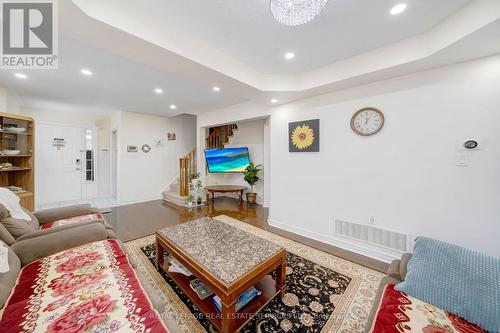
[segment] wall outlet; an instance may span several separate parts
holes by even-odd
[[[376,223],[375,224],[375,219],[373,216],[369,218],[369,224],[371,225],[375,225]]]

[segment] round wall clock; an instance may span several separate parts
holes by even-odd
[[[364,136],[369,136],[373,135],[377,133],[381,130],[384,125],[384,117],[383,113],[379,110],[371,107],[367,107],[362,109],[358,111],[352,116],[351,121],[351,127],[354,132],[359,135]]]

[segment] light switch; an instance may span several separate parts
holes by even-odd
[[[458,151],[456,155],[456,166],[463,167],[468,167],[469,165],[469,155],[467,152],[463,151]]]

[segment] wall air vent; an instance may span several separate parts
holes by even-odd
[[[340,235],[371,244],[388,248],[403,252],[409,251],[410,235],[408,234],[396,232],[371,225],[360,224],[349,222],[335,218],[334,225],[334,233]]]

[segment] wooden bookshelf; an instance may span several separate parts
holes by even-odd
[[[34,136],[35,126],[33,118],[5,113],[0,113],[0,164],[5,163],[12,163],[12,168],[0,168],[0,187],[13,186],[21,187],[24,191],[17,194],[20,198],[20,202],[23,207],[31,211],[34,210],[35,171],[34,160]],[[26,131],[21,133],[5,130],[6,127],[26,128]],[[2,150],[20,150],[19,155],[5,155]]]

